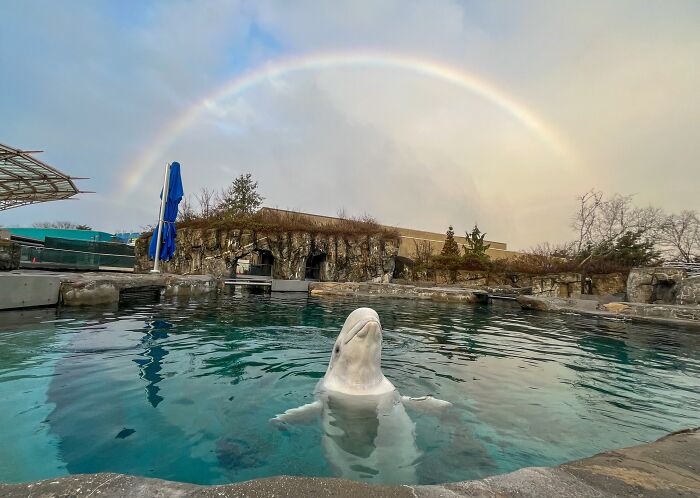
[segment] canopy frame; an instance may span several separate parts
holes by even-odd
[[[72,180],[80,179],[67,175],[32,156],[31,154],[43,151],[28,151],[15,148],[0,143],[0,211],[26,205],[57,200],[69,199],[81,192]]]

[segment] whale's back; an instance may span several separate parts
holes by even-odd
[[[416,467],[420,455],[415,442],[415,425],[408,416],[397,392],[388,395],[378,396],[358,396],[328,395],[325,399],[322,415],[324,451],[329,463],[340,477],[362,481],[402,484],[411,484],[416,482]]]

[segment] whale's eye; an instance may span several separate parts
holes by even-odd
[[[341,346],[337,345],[335,347],[335,352],[337,355],[340,351],[340,347]]]

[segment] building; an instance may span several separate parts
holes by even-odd
[[[37,241],[44,242],[46,237],[88,241],[101,242],[110,242],[114,240],[114,235],[105,232],[89,230],[51,228],[29,227],[7,227],[3,229],[7,231],[15,238],[23,238],[32,239]]]
[[[400,240],[398,258],[406,260],[414,261],[420,252],[424,251],[432,255],[440,254],[446,238],[446,233],[435,232],[381,225],[388,230],[394,230],[399,234]],[[294,216],[300,216],[319,223],[335,223],[340,222],[341,218],[265,207],[260,211],[276,214]],[[487,240],[490,247],[487,251],[487,255],[493,259],[503,259],[513,257],[519,253],[507,250],[507,243]],[[455,240],[461,248],[466,247],[466,237],[455,235]]]

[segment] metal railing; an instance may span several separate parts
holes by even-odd
[[[679,269],[682,269],[692,274],[696,274],[700,273],[700,263],[693,263],[674,261],[669,262],[665,262],[661,265],[664,267]]]

